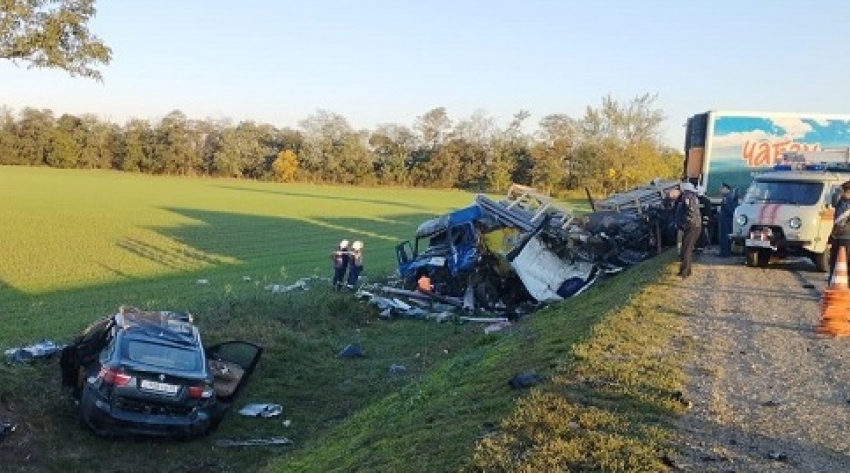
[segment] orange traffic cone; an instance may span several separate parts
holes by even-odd
[[[848,274],[847,255],[845,247],[841,246],[838,251],[837,259],[833,271],[829,287],[824,291],[821,314],[821,322],[815,331],[819,334],[837,336],[850,336],[850,322],[848,318],[850,314],[850,288],[848,284]]]

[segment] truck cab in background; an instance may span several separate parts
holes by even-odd
[[[755,176],[735,214],[731,240],[744,248],[747,265],[765,267],[773,256],[782,257],[793,255],[810,257],[818,271],[829,271],[830,236],[834,214],[834,201],[842,183],[850,179],[850,153],[837,151],[801,154],[797,153],[786,153],[782,162],[772,170]]]

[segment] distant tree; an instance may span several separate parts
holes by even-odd
[[[55,129],[55,119],[52,111],[46,109],[40,110],[28,107],[22,110],[18,121],[15,127],[15,153],[14,164],[37,165],[47,164],[49,156],[52,151],[53,138]]]
[[[15,131],[16,125],[15,118],[11,109],[5,106],[0,105],[0,164],[14,164],[16,157],[16,140]]]
[[[154,172],[163,174],[194,175],[202,168],[199,155],[197,151],[197,133],[190,121],[182,111],[174,110],[165,116],[155,130],[156,142],[154,157]]]
[[[1,0],[0,5],[0,59],[28,63],[30,67],[65,69],[72,77],[80,76],[102,81],[102,75],[95,67],[99,65],[107,65],[111,59],[112,51],[100,39],[89,32],[87,24],[96,12],[93,0]]]
[[[117,145],[116,154],[117,168],[124,171],[143,172],[148,173],[154,170],[155,144],[155,137],[151,125],[147,120],[135,118],[128,121],[123,128]]]
[[[51,152],[46,158],[46,164],[52,167],[63,168],[73,168],[77,166],[82,154],[82,145],[79,140],[81,121],[78,117],[68,114],[63,114],[56,122]]]
[[[491,157],[488,161],[485,173],[485,178],[488,188],[493,191],[505,191],[512,182],[528,182],[517,175],[522,168],[523,160],[527,157],[529,140],[522,128],[524,121],[528,119],[530,115],[526,110],[520,110],[515,115],[506,129],[492,140],[491,147]]]
[[[289,149],[285,149],[280,152],[272,165],[274,177],[277,182],[293,182],[298,170],[298,159],[295,153]]]
[[[376,178],[380,184],[400,185],[408,185],[410,155],[415,145],[415,136],[411,130],[404,126],[393,124],[386,124],[378,127],[370,136],[368,141],[369,149],[373,157]]]

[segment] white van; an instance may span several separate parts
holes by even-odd
[[[850,178],[850,174],[835,169],[847,170],[847,165],[837,166],[799,164],[776,166],[774,171],[766,172],[755,176],[741,204],[736,208],[731,238],[733,243],[744,246],[747,266],[766,266],[772,256],[783,257],[790,255],[808,256],[814,263],[818,271],[829,271],[829,241],[834,215],[834,200],[840,192],[840,185]]]

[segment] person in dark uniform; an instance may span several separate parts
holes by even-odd
[[[348,282],[346,286],[349,289],[354,289],[363,270],[363,243],[360,241],[354,241],[352,245],[349,260],[349,271]]]
[[[332,281],[334,290],[339,290],[344,282],[345,280],[345,275],[348,268],[350,257],[349,248],[348,250],[349,240],[342,240],[339,245],[336,251],[331,254],[334,272],[333,280]]]
[[[692,266],[694,249],[697,241],[702,231],[702,218],[700,210],[700,203],[694,185],[688,182],[686,182],[681,185],[682,192],[677,209],[677,222],[679,229],[683,231],[682,245],[680,258],[682,258],[678,275],[684,278],[690,277],[692,273]]]
[[[841,185],[842,192],[835,205],[835,213],[832,232],[830,238],[832,242],[830,257],[830,280],[831,282],[835,264],[837,258],[839,247],[843,246],[850,257],[850,180]]]
[[[699,203],[702,220],[702,227],[696,244],[696,248],[701,251],[712,244],[712,237],[713,233],[712,229],[715,228],[713,220],[713,212],[711,200],[706,196],[704,187],[698,186],[696,189],[697,198]]]
[[[737,206],[737,200],[735,195],[731,191],[731,187],[726,183],[722,183],[720,188],[721,198],[718,227],[719,227],[719,257],[727,257],[731,256],[731,244],[730,235],[732,231],[734,212]]]

